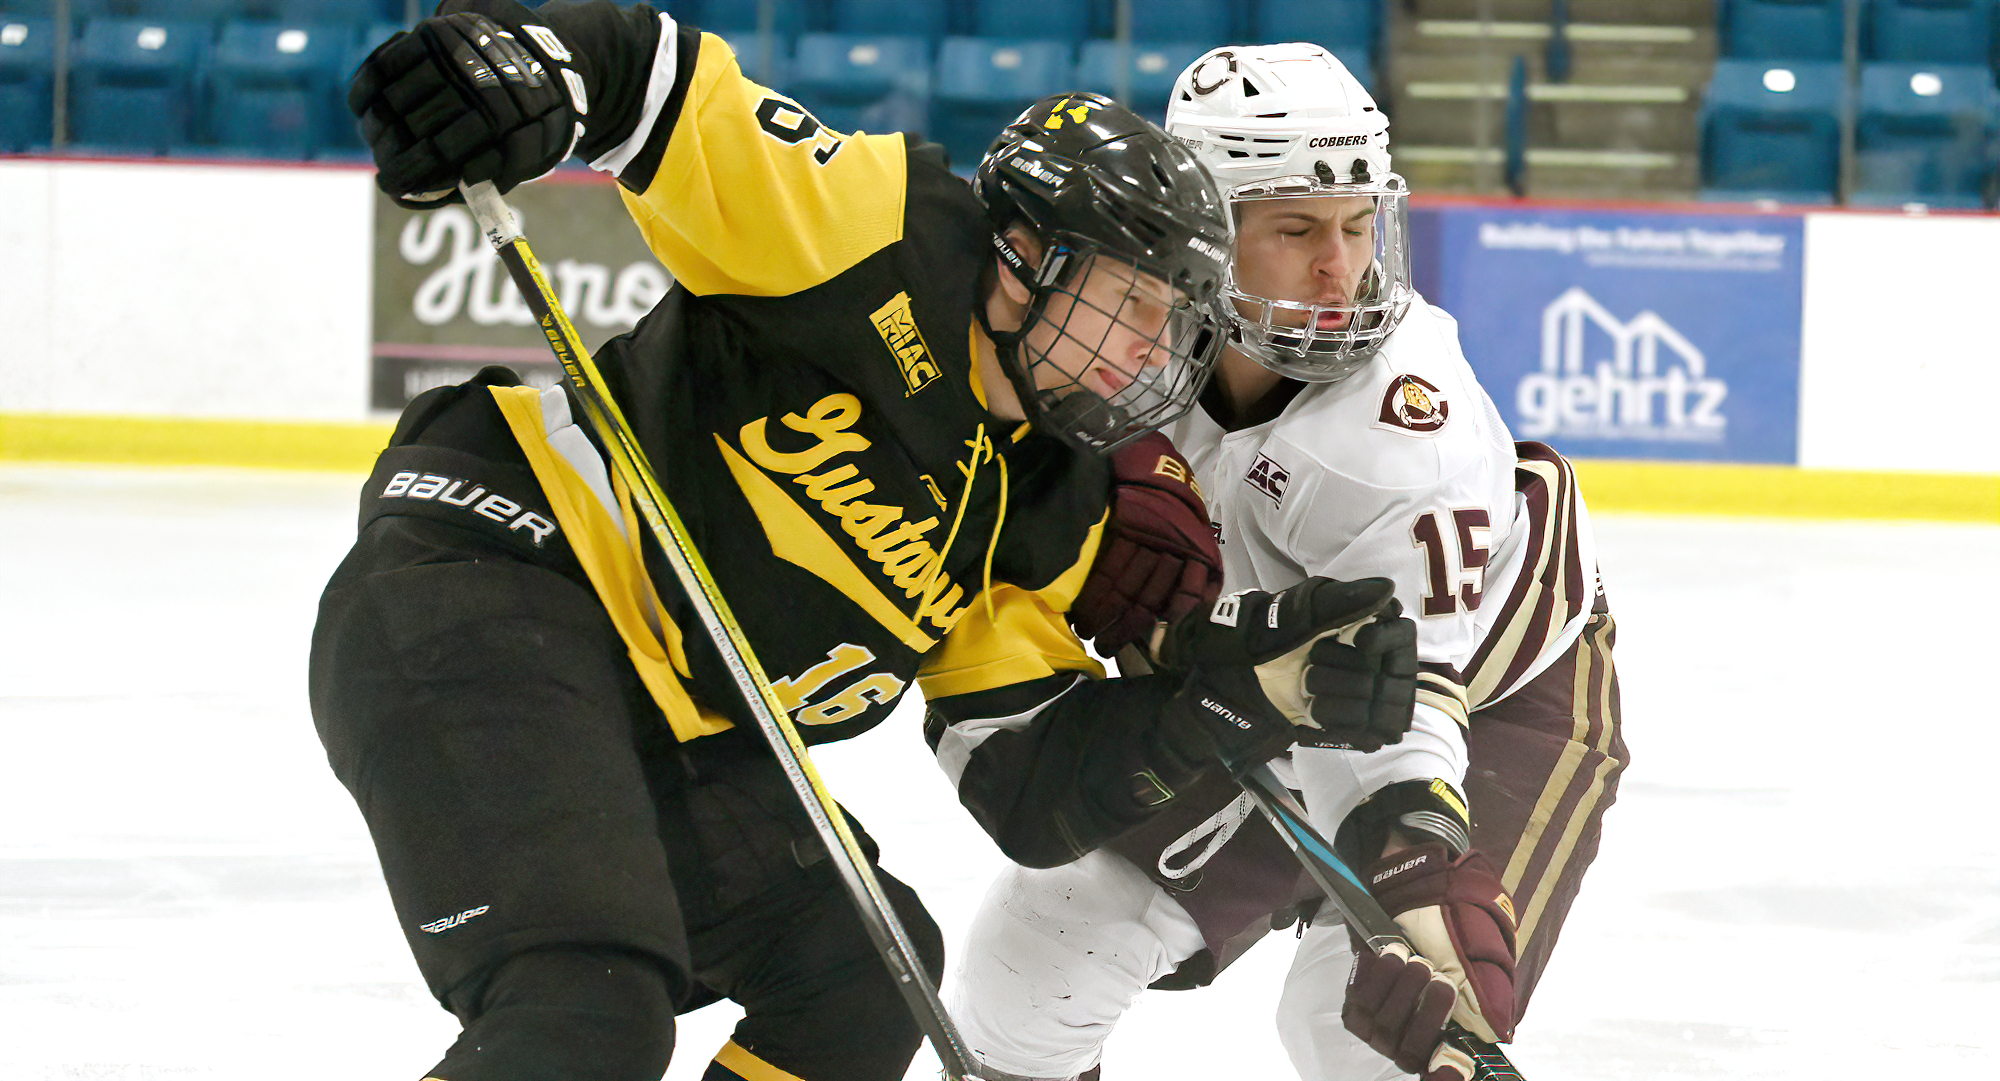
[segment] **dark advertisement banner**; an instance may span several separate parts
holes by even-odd
[[[376,211],[371,409],[394,411],[430,387],[465,381],[486,364],[505,364],[537,387],[553,385],[561,375],[518,291],[463,205],[422,212],[407,211],[379,196]],[[559,298],[589,349],[629,329],[665,294],[672,280],[647,249],[611,183],[563,177],[523,185],[508,196]]]
[[[1802,217],[1440,206],[1417,211],[1417,255],[1430,262],[1419,279],[1428,297],[1458,319],[1464,351],[1516,437],[1547,442],[1567,454],[1592,457],[1794,463],[1797,457],[1803,226]]]

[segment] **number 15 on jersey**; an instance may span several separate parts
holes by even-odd
[[[1441,526],[1439,513],[1427,512],[1417,517],[1411,526],[1412,544],[1424,550],[1427,567],[1427,588],[1422,607],[1424,617],[1454,614],[1461,603],[1467,612],[1476,610],[1481,602],[1485,570],[1490,556],[1487,544],[1491,531],[1489,512],[1484,508],[1451,509],[1452,530],[1448,533]]]

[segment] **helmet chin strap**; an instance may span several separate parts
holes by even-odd
[[[1073,252],[1063,244],[1046,244],[1040,267],[1029,264],[1002,232],[991,233],[991,240],[1004,268],[1029,291],[1029,298],[1023,310],[1020,326],[1010,332],[994,329],[987,303],[976,305],[975,315],[982,330],[993,344],[1002,370],[1012,385],[1029,419],[1054,427],[1060,424],[1058,417],[1043,401],[1030,373],[1031,363],[1022,355],[1026,334],[1043,316],[1047,301],[1073,260]],[[997,279],[992,282],[991,289],[1000,289]],[[1078,397],[1072,393],[1061,400]]]
[[[1020,324],[1012,331],[1000,331],[993,326],[988,302],[994,292],[1002,287],[990,265],[984,277],[989,279],[985,300],[975,306],[975,317],[982,331],[993,345],[1002,372],[1012,386],[1024,413],[1030,421],[1041,419],[1042,410],[1020,354],[1021,345],[1030,326],[1039,318],[1046,296],[1032,276],[1032,269],[1004,237],[995,232],[993,240],[1003,266],[1029,289],[1030,297],[1023,309]]]

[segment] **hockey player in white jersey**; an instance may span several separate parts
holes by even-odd
[[[1435,1081],[1470,1075],[1438,1041],[1448,1018],[1489,1040],[1510,1039],[1591,858],[1624,761],[1609,612],[1599,586],[1588,520],[1567,461],[1541,444],[1515,443],[1462,355],[1455,322],[1410,286],[1405,182],[1391,170],[1386,118],[1338,60],[1314,44],[1215,49],[1179,77],[1166,125],[1208,165],[1237,215],[1229,350],[1200,406],[1168,430],[1197,480],[1220,542],[1225,590],[1282,590],[1311,576],[1392,578],[1404,613],[1416,619],[1423,672],[1409,734],[1382,749],[1304,742],[1276,767],[1425,956],[1409,963],[1356,952],[1331,909],[1312,919],[1318,894],[1270,827],[1225,783],[1077,862],[1049,869],[1009,868],[992,885],[945,992],[970,1048],[993,1069],[1031,1078],[1093,1077],[1108,1033],[1145,987],[1199,987],[1268,930],[1306,917],[1277,1018],[1280,1038],[1306,1081],[1361,1081],[1415,1072]]]

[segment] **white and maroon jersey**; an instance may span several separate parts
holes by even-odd
[[[1371,364],[1344,381],[1306,385],[1275,419],[1228,433],[1202,410],[1193,410],[1167,432],[1193,467],[1221,540],[1225,589],[1282,590],[1309,576],[1392,579],[1405,615],[1417,623],[1422,675],[1411,739],[1370,756],[1342,754],[1350,791],[1313,814],[1337,819],[1368,793],[1393,781],[1426,776],[1463,780],[1463,733],[1470,710],[1502,697],[1559,655],[1586,620],[1596,582],[1586,520],[1566,461],[1539,444],[1516,444],[1462,354],[1455,319],[1418,298]]]

